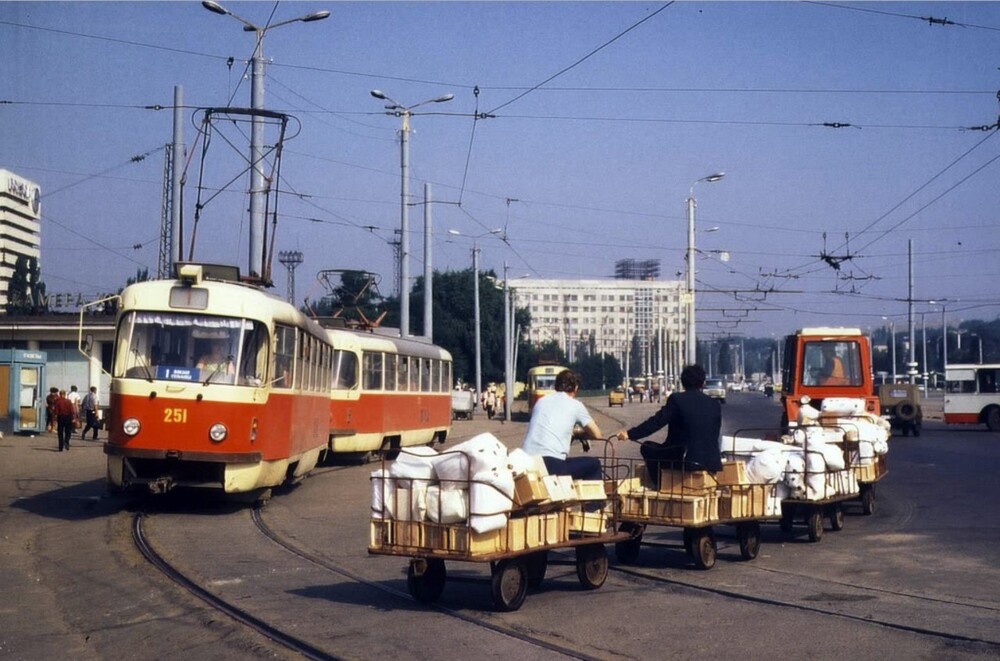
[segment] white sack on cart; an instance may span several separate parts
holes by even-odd
[[[865,400],[861,398],[831,397],[823,398],[821,405],[821,411],[824,416],[859,416],[865,414]]]
[[[800,424],[808,424],[817,421],[820,416],[820,411],[813,407],[807,404],[803,404],[799,410],[797,420]]]
[[[720,451],[730,457],[737,457],[742,458],[747,461],[754,455],[760,452],[771,450],[783,451],[785,448],[784,444],[776,441],[772,441],[760,438],[728,436],[722,436],[720,442]]]
[[[780,481],[786,460],[782,451],[771,449],[755,454],[746,465],[747,481],[752,484],[764,484]]]
[[[469,504],[469,494],[468,490],[443,489],[437,485],[432,485],[427,489],[426,500],[428,518],[434,523],[450,524],[462,522],[468,518]]]
[[[410,487],[403,487],[397,486],[395,493],[395,519],[402,521],[425,521],[427,512],[426,497],[429,482],[424,480],[406,480]]]
[[[507,458],[508,464],[511,469],[512,474],[515,478],[533,470],[536,464],[534,457],[530,455],[520,448],[516,448],[508,453]]]
[[[845,469],[845,460],[843,451],[839,446],[828,443],[815,443],[807,446],[807,451],[810,453],[814,451],[822,454],[827,471],[837,471]]]
[[[395,507],[394,502],[395,490],[396,486],[392,477],[389,477],[387,470],[382,469],[371,472],[372,493],[371,510],[371,518],[377,519],[391,518]]]
[[[789,493],[791,497],[798,498],[804,497],[805,491],[805,458],[801,450],[796,450],[798,451],[785,453],[786,460],[785,471],[781,482],[776,488],[776,490],[781,489]]]
[[[508,514],[513,506],[514,479],[508,468],[484,471],[473,476],[470,488],[470,525],[477,534],[502,528],[506,525]]]
[[[397,486],[409,487],[409,479],[431,480],[434,478],[434,463],[440,455],[433,449],[425,446],[417,446],[401,450],[389,468],[389,475],[397,480]]]
[[[434,472],[444,488],[463,488],[470,475],[476,475],[482,472],[508,466],[508,454],[506,446],[490,433],[483,433],[453,447],[443,454],[434,464]]]

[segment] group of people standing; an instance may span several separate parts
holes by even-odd
[[[85,439],[88,431],[93,430],[93,440],[97,440],[97,435],[100,428],[99,404],[96,386],[92,386],[87,394],[81,397],[76,385],[72,385],[69,392],[51,386],[46,400],[46,413],[47,431],[57,433],[60,452],[69,450],[73,432],[82,426],[81,440]],[[85,419],[85,425],[81,425],[81,418]]]

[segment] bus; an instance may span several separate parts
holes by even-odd
[[[529,410],[532,410],[536,402],[544,396],[553,392],[556,376],[561,372],[568,368],[553,364],[542,364],[529,369],[527,377],[527,381],[526,392],[529,406]]]
[[[985,424],[990,431],[1000,431],[1000,364],[952,364],[945,367],[946,390],[944,400],[944,422],[950,424]]]

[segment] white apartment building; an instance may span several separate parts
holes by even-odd
[[[521,331],[536,345],[553,339],[572,361],[583,355],[607,353],[616,356],[632,377],[660,375],[676,381],[685,352],[686,314],[682,300],[687,286],[683,281],[631,280],[621,279],[585,280],[519,279],[510,283],[516,307],[528,308],[532,317],[532,327]],[[627,368],[625,358],[632,338],[632,360]]]
[[[38,185],[5,169],[0,169],[0,312],[6,304],[8,288],[18,256],[40,258],[40,205],[41,193]]]

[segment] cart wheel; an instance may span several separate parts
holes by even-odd
[[[842,506],[839,504],[832,505],[829,511],[828,516],[832,531],[840,531],[844,526],[844,515]]]
[[[875,498],[874,487],[871,485],[866,485],[862,487],[861,494],[862,510],[865,515],[872,515],[875,510]]]
[[[547,570],[548,555],[547,551],[542,551],[528,555],[525,559],[528,587],[533,589],[539,587],[543,581]]]
[[[425,604],[434,602],[442,593],[446,582],[446,570],[444,561],[439,559],[413,559],[410,563],[407,576],[407,587],[412,597],[417,601]],[[419,564],[425,564],[423,571],[419,572]]]
[[[624,564],[633,564],[636,560],[640,550],[641,542],[644,530],[644,526],[628,523],[622,523],[619,527],[619,532],[628,532],[633,536],[625,541],[615,543],[615,552],[617,560]]]
[[[506,612],[518,610],[523,603],[527,593],[528,584],[527,573],[524,562],[517,558],[498,561],[493,568],[491,587],[493,602],[497,610]]]
[[[814,508],[807,517],[808,537],[810,542],[817,542],[821,540],[823,533],[823,522],[822,511],[818,508]]]
[[[782,532],[789,533],[793,531],[793,515],[790,507],[784,507],[782,515],[779,524],[780,529]]]
[[[608,560],[606,550],[603,544],[591,544],[577,547],[576,552],[577,575],[582,586],[586,589],[597,589],[603,585],[608,575]]]
[[[716,543],[712,529],[709,527],[694,531],[692,538],[692,546],[694,550],[694,558],[696,566],[700,569],[705,570],[711,569],[715,564],[717,553],[717,548]]]
[[[752,560],[756,558],[759,552],[761,542],[760,533],[760,524],[756,521],[738,524],[737,531],[741,555],[744,560]]]

